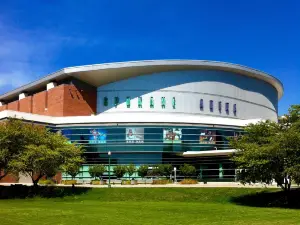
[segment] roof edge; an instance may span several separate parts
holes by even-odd
[[[0,96],[0,101],[16,95],[23,92],[26,92],[27,89],[32,89],[36,86],[49,82],[56,79],[69,76],[69,74],[77,73],[87,71],[99,70],[112,69],[131,67],[163,66],[192,66],[201,68],[210,67],[214,67],[217,69],[230,71],[235,72],[262,80],[270,84],[277,90],[278,94],[278,99],[282,98],[284,91],[284,87],[280,80],[273,76],[269,74],[262,71],[245,66],[237,64],[219,61],[201,60],[177,59],[167,59],[163,60],[151,60],[131,61],[117,62],[98,64],[85,65],[81,66],[67,67],[47,75],[40,79],[27,84],[6,93]]]

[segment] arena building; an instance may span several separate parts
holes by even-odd
[[[0,119],[14,117],[48,126],[54,131],[60,131],[72,142],[77,142],[84,146],[86,160],[78,179],[89,179],[88,166],[94,164],[108,164],[108,151],[112,152],[111,161],[112,165],[120,164],[151,165],[169,163],[178,168],[182,164],[187,163],[195,165],[199,176],[206,179],[234,180],[235,174],[234,166],[228,158],[235,150],[230,148],[228,144],[228,137],[235,137],[241,134],[242,129],[245,125],[263,120],[277,121],[278,115],[278,100],[283,96],[283,87],[280,81],[268,74],[254,69],[239,65],[221,62],[193,60],[154,60],[100,64],[65,68],[34,82],[18,88],[0,96]]]

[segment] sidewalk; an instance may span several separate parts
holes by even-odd
[[[190,185],[173,184],[159,185],[147,184],[129,185],[111,184],[112,189],[113,188],[279,188],[276,184],[272,185],[267,185],[256,183],[258,184],[248,185],[249,184],[244,185],[240,183],[236,182],[209,182],[205,184],[201,182],[201,183]],[[98,188],[108,188],[108,185],[99,185],[81,184],[77,184],[76,187]],[[71,185],[65,185],[59,184],[55,186],[62,187],[71,187]],[[0,183],[0,185],[7,186],[9,186],[13,183]],[[30,186],[33,185],[30,183],[16,183],[18,184]]]

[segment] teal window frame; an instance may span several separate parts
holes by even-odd
[[[119,97],[114,97],[114,104],[116,108],[119,103]]]
[[[103,99],[103,104],[106,108],[108,105],[108,97],[105,96]]]
[[[126,99],[126,104],[127,108],[130,108],[131,104],[130,105],[131,101],[130,103],[131,99],[130,96],[127,96]]]
[[[161,107],[164,109],[166,106],[166,102],[165,97],[161,97]]]
[[[152,97],[150,97],[150,108],[154,108],[154,98]]]
[[[142,108],[142,101],[143,101],[142,97],[138,97],[138,108]]]
[[[174,96],[172,99],[172,105],[173,109],[176,109],[176,100]]]

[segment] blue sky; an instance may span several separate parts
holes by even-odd
[[[0,93],[6,92],[64,67],[108,62],[150,59],[200,59],[232,62],[252,67],[269,73],[280,79],[283,83],[285,88],[285,94],[279,105],[279,114],[286,113],[288,108],[291,104],[300,104],[300,1],[254,0],[249,1],[213,0],[180,0],[129,0],[119,1],[115,0],[83,1],[64,0],[24,1],[1,0],[0,5]]]

